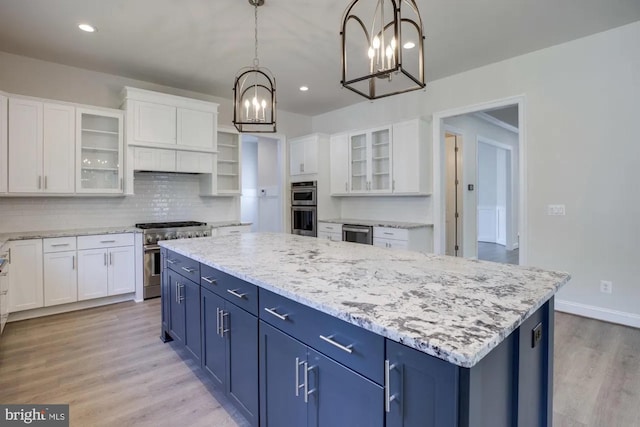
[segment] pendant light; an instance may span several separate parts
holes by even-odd
[[[415,0],[353,0],[343,15],[341,32],[342,42],[342,76],[341,85],[369,99],[375,99],[425,88],[422,21]]]
[[[276,132],[276,86],[275,79],[269,69],[259,66],[258,51],[258,7],[264,5],[264,0],[248,0],[255,10],[255,54],[253,62],[253,66],[245,67],[239,70],[235,78],[234,91],[234,109],[233,122],[238,131],[251,133]]]

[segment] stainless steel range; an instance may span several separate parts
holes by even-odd
[[[202,222],[190,221],[185,221],[181,222],[141,223],[134,225],[143,230],[144,269],[143,280],[143,298],[148,299],[160,296],[161,269],[160,248],[157,241],[186,238],[206,237],[211,236],[211,227]]]

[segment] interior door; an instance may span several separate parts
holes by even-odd
[[[446,232],[446,249],[445,254],[452,256],[462,256],[461,246],[462,238],[462,231],[461,227],[462,219],[462,158],[461,145],[458,136],[446,133],[445,138],[446,185],[446,208],[445,218]]]

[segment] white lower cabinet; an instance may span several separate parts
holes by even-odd
[[[248,225],[241,225],[237,226],[230,226],[220,227],[216,229],[215,234],[217,236],[223,236],[237,234],[246,233],[250,232],[250,226]]]
[[[317,238],[330,240],[333,241],[342,241],[342,224],[322,222],[318,222],[318,227]]]
[[[108,250],[109,263],[107,276],[108,278],[108,295],[114,295],[133,292],[135,291],[135,263],[134,246],[122,247],[112,248]]]
[[[88,236],[78,236],[78,300],[83,300],[127,293],[135,292],[135,257],[133,243],[133,235],[128,239],[128,234],[120,235]],[[111,246],[115,244],[120,244],[128,240],[132,241],[130,246]],[[83,249],[90,246],[98,246],[97,248]]]
[[[41,238],[9,242],[10,260],[9,289],[8,293],[9,299],[8,313],[43,307],[44,303],[43,288],[43,242]]]
[[[108,296],[108,255],[106,249],[89,249],[78,251],[78,300],[84,300]]]
[[[423,252],[433,252],[433,235],[431,227],[421,227],[408,229],[404,228],[380,227],[373,227],[373,245],[390,249],[418,251]]]
[[[3,331],[8,318],[8,294],[9,288],[8,265],[1,274],[0,272],[0,335]],[[4,254],[0,254],[0,257],[4,258]]]
[[[48,238],[43,239],[43,257],[44,279],[44,307],[76,302],[77,300],[77,265],[76,236],[70,237]]]

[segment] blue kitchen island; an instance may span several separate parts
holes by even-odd
[[[177,341],[227,395],[251,425],[277,427],[323,426],[330,427],[454,426],[459,427],[548,426],[552,424],[554,293],[571,278],[566,273],[418,253],[284,234],[254,233],[238,235],[159,242],[162,248],[162,339]]]

